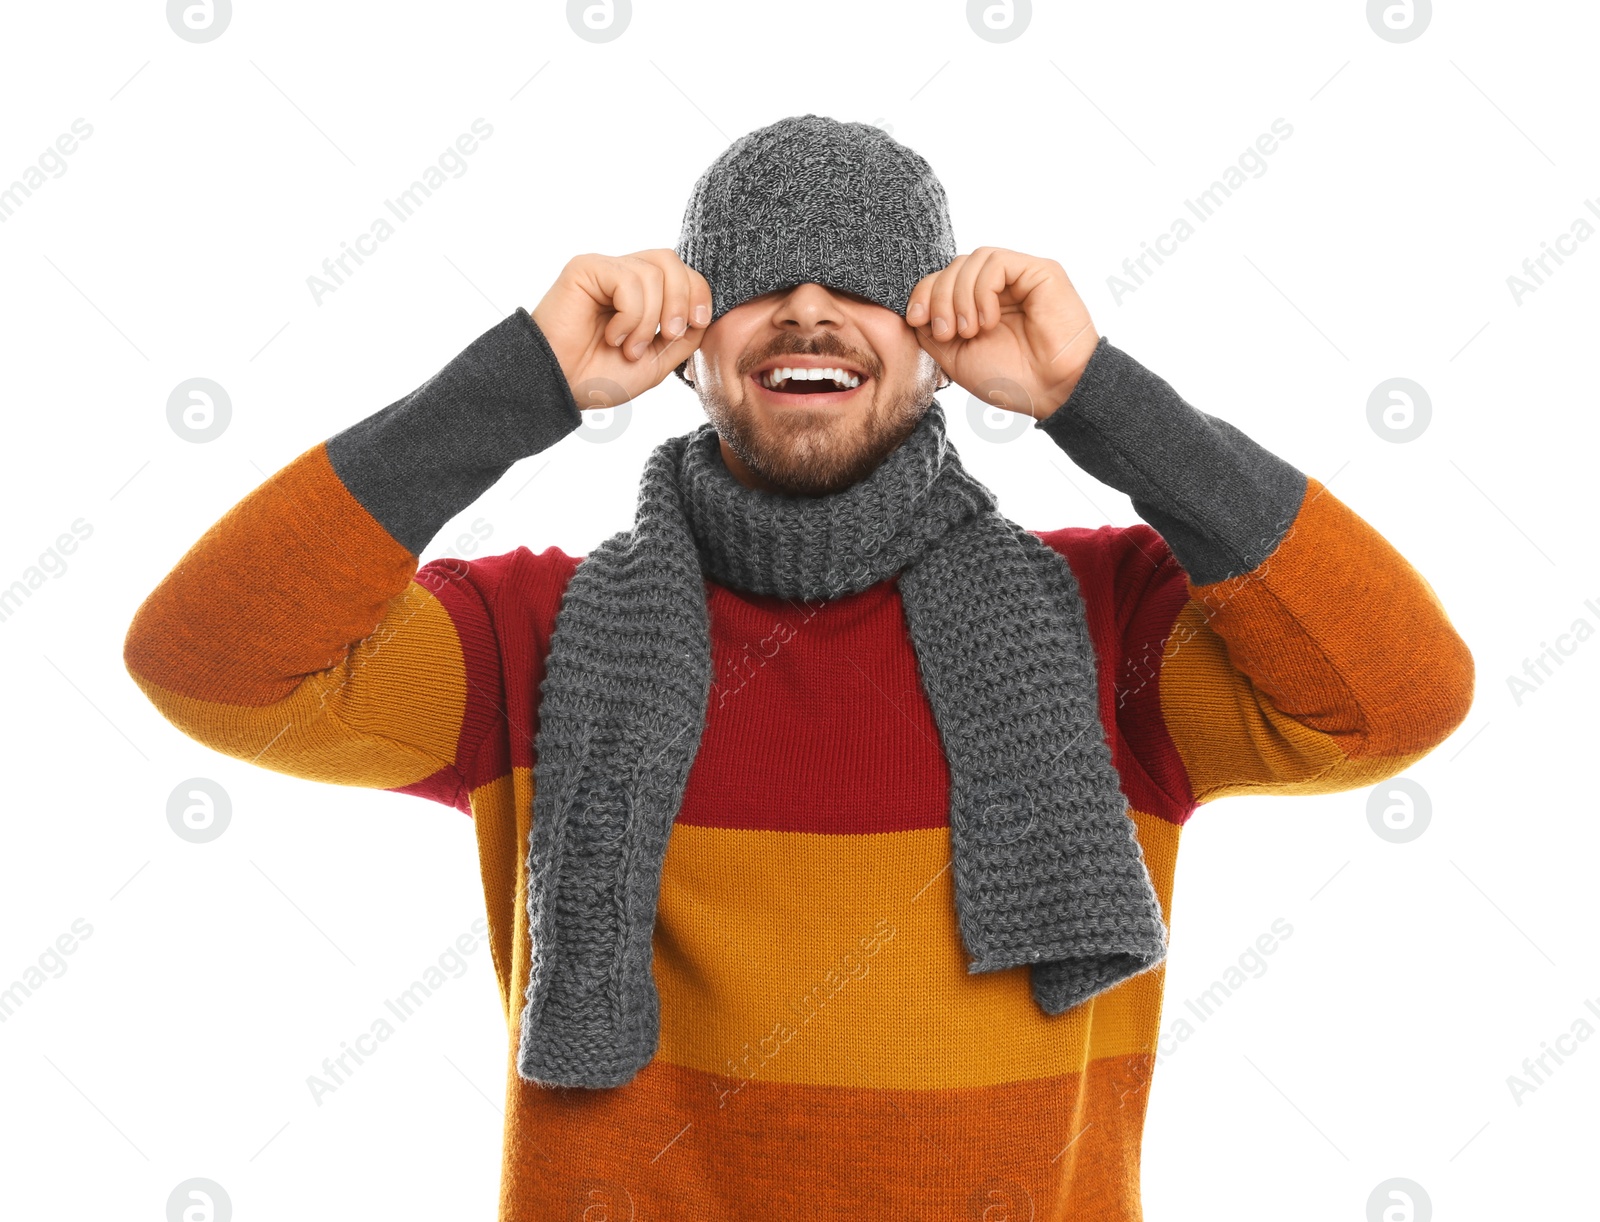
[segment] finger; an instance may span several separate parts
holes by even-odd
[[[941,341],[933,336],[931,326],[925,325],[912,329],[920,347],[927,352],[943,367],[951,360],[952,340]]]
[[[949,271],[949,266],[922,278],[914,288],[907,307],[907,320],[920,346],[941,362],[948,354],[947,346],[949,339],[942,341],[933,334],[933,311],[935,296],[941,279],[946,278]]]
[[[965,338],[972,338],[981,330],[977,306],[974,297],[974,285],[983,270],[998,253],[997,248],[985,247],[976,248],[958,270],[952,289],[951,305],[956,333]]]
[[[627,359],[638,360],[650,347],[659,326],[665,275],[657,264],[636,255],[630,255],[627,259],[639,284],[642,300],[638,323],[629,332],[622,351]]]
[[[710,324],[713,305],[713,295],[708,280],[697,270],[685,264],[690,282],[690,304],[689,317],[691,327],[704,327]]]
[[[1000,295],[1010,282],[1012,271],[1006,252],[996,252],[986,262],[974,280],[972,291],[980,329],[989,329],[999,323],[1002,311]]]
[[[690,285],[688,268],[673,250],[662,248],[642,252],[638,255],[661,270],[663,290],[660,309],[661,335],[669,340],[680,337],[688,327]]]
[[[637,274],[625,259],[605,258],[596,261],[591,268],[599,293],[615,313],[602,327],[602,339],[608,345],[620,348],[627,337],[641,322],[644,305],[643,287]]]
[[[908,299],[905,318],[908,325],[914,327],[925,327],[928,323],[930,314],[929,305],[932,287],[939,273],[935,272],[922,277],[914,287]]]
[[[930,326],[934,338],[943,342],[955,338],[954,313],[952,306],[953,289],[956,277],[968,256],[959,254],[954,260],[937,274],[930,295]]]
[[[663,336],[657,336],[644,360],[655,362],[656,369],[669,372],[699,348],[706,334],[706,327],[689,327],[684,334],[670,340]]]

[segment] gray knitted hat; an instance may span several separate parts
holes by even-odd
[[[925,159],[873,125],[809,114],[786,118],[737,138],[699,177],[686,207],[676,254],[707,279],[713,293],[712,322],[741,303],[776,289],[812,282],[856,294],[904,316],[910,295],[919,279],[946,266],[956,255],[945,191]]]

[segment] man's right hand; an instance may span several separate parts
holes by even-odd
[[[556,356],[580,408],[615,407],[618,387],[623,402],[659,384],[701,344],[711,315],[712,295],[708,281],[669,249],[652,249],[621,256],[586,254],[573,257],[531,314]]]

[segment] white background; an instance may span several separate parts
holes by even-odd
[[[122,668],[121,641],[138,604],[202,532],[273,470],[420,383],[517,304],[531,309],[571,254],[673,245],[693,178],[737,135],[791,113],[879,123],[927,158],[949,192],[958,249],[1000,245],[1060,260],[1106,335],[1207,409],[1325,482],[1426,575],[1475,654],[1477,701],[1460,731],[1407,773],[1430,795],[1432,824],[1407,845],[1374,834],[1364,791],[1306,799],[1234,798],[1201,809],[1187,827],[1178,871],[1163,1030],[1280,916],[1294,936],[1156,1071],[1143,1153],[1147,1217],[1364,1219],[1373,1187],[1394,1176],[1422,1185],[1439,1219],[1576,1216],[1581,1166],[1594,1151],[1600,1040],[1591,1039],[1518,1105],[1506,1080],[1600,1002],[1589,917],[1597,839],[1592,768],[1599,641],[1588,641],[1519,706],[1506,679],[1580,617],[1600,629],[1593,535],[1594,349],[1600,241],[1588,241],[1519,305],[1506,280],[1600,198],[1592,70],[1600,16],[1587,4],[1448,4],[1417,40],[1395,45],[1374,34],[1361,3],[1050,5],[1012,42],[980,39],[959,3],[639,4],[615,41],[580,39],[557,4],[276,3],[238,5],[223,36],[200,45],[178,38],[158,3],[8,6],[0,39],[0,185],[16,178],[81,117],[94,132],[0,227],[0,317],[7,399],[0,586],[18,579],[80,517],[94,532],[1,626],[9,787],[0,859],[0,988],[82,917],[94,933],[0,1028],[2,1193],[17,1216],[159,1219],[180,1180],[215,1179],[243,1218],[493,1217],[499,1176],[505,1032],[486,947],[338,1091],[315,1105],[305,1082],[483,913],[470,820],[422,799],[293,780],[208,751],[162,720]],[[704,419],[693,393],[674,379],[641,398],[623,435],[606,445],[575,438],[520,464],[436,540],[423,559],[559,545],[576,556],[630,523],[641,463],[654,445]],[[971,430],[962,391],[942,392],[963,461],[1028,528],[1136,522],[1126,498],[1082,474],[1034,430],[1002,446]],[[347,283],[317,304],[306,282],[479,117],[494,135]],[[1117,303],[1108,279],[1281,117],[1294,134],[1143,286]],[[189,777],[212,778],[232,796],[233,823],[215,843],[187,844],[167,827],[167,795]],[[220,382],[234,413],[220,438],[196,445],[168,427],[167,394],[192,376]],[[1434,414],[1420,438],[1395,444],[1368,425],[1368,393],[1397,375],[1426,387]],[[455,546],[478,518],[493,531],[480,547]]]

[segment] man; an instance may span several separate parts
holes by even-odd
[[[408,396],[305,452],[224,516],[147,598],[127,635],[127,667],[164,716],[215,749],[285,773],[429,797],[473,816],[495,965],[509,1029],[501,1218],[1138,1218],[1140,1139],[1156,1042],[1179,830],[1199,804],[1230,793],[1322,793],[1373,784],[1424,756],[1462,721],[1472,696],[1472,659],[1427,584],[1374,530],[1322,486],[1179,394],[1099,334],[1059,263],[991,246],[955,255],[943,191],[924,160],[874,128],[806,114],[736,140],[697,182],[677,249],[574,257],[530,315],[519,307]],[[428,541],[521,458],[546,450],[579,425],[583,406],[637,398],[674,370],[698,392],[709,422],[654,449],[641,476],[635,525],[576,558],[556,548],[417,565]],[[961,466],[934,393],[945,379],[1019,414],[1093,475],[1126,492],[1148,525],[1023,531]]]

